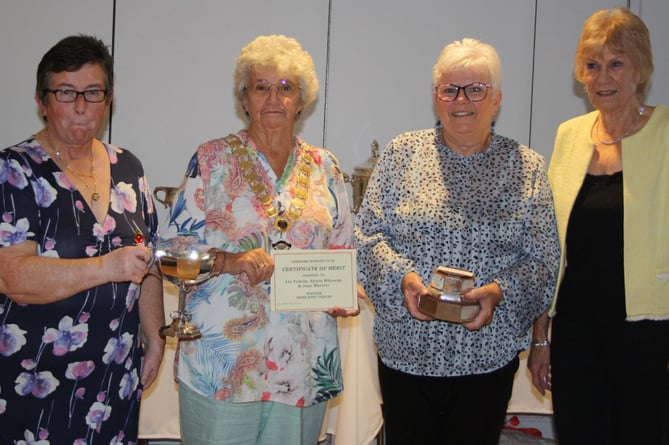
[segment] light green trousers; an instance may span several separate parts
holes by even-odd
[[[209,399],[199,394],[184,384],[179,384],[180,426],[183,445],[317,445],[323,419],[327,403],[322,403],[303,408],[289,406],[274,402],[260,402],[232,403]]]

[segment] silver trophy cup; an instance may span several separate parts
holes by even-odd
[[[191,324],[192,316],[190,312],[185,309],[187,295],[193,287],[205,282],[212,277],[210,273],[216,256],[206,251],[207,247],[201,244],[196,234],[187,234],[160,241],[155,251],[155,256],[163,277],[178,287],[179,291],[178,307],[176,311],[171,312],[172,322],[160,328],[160,335],[174,337],[183,340],[195,339],[201,336],[200,330]]]

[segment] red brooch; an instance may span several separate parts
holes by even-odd
[[[133,222],[134,227],[135,226],[134,231],[133,242],[134,240],[134,245],[145,245],[145,238],[142,232],[135,222]]]
[[[133,238],[134,244],[137,245],[144,245],[144,243],[145,239],[143,234],[141,233],[136,233]]]

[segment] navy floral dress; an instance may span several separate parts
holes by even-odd
[[[142,353],[139,335],[138,285],[126,282],[107,284],[79,293],[61,301],[43,305],[19,305],[0,293],[0,444],[53,445],[132,444],[136,442],[139,407],[142,390],[140,382]],[[32,138],[0,152],[0,247],[6,247],[30,240],[37,242],[40,255],[61,258],[83,258],[101,256],[116,248],[135,244],[135,235],[141,232],[145,240],[155,240],[157,221],[149,188],[140,161],[130,152],[105,144],[111,166],[111,191],[109,208],[104,221],[99,224],[84,199],[33,137]]]

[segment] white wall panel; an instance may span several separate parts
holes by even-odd
[[[44,53],[62,38],[72,34],[84,33],[95,35],[111,46],[113,15],[113,3],[107,0],[60,0],[56,2],[49,0],[32,0],[30,1],[1,1],[0,6],[0,57],[3,66],[0,75],[0,147],[5,147],[19,142],[40,130],[44,126],[34,100],[37,66]]]
[[[337,0],[333,2],[330,48],[330,76],[326,115],[326,146],[339,154],[346,172],[367,159],[371,140],[376,138],[382,147],[395,135],[405,131],[432,127],[437,119],[431,100],[432,70],[443,45],[464,37],[475,37],[495,46],[501,58],[503,70],[503,100],[497,123],[497,131],[527,144],[529,132],[531,65],[534,25],[534,0],[511,0],[500,2],[485,0],[454,0],[450,1],[418,0],[407,2]]]
[[[666,23],[669,18],[669,1],[665,0],[631,0],[630,8],[640,15],[648,27],[651,35],[652,46],[655,70],[651,80],[651,83],[646,103],[653,105],[660,104],[669,105],[669,28]]]

